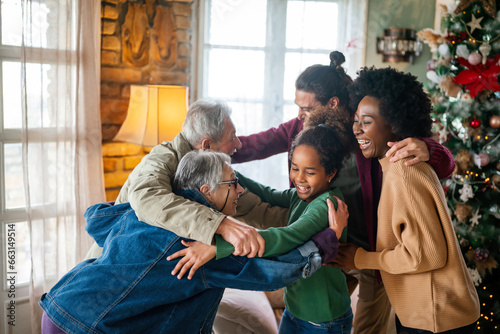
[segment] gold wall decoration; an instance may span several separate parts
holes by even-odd
[[[155,60],[165,67],[171,68],[176,64],[177,56],[177,37],[173,14],[170,7],[157,7],[152,32],[152,39],[153,43]]]
[[[122,30],[122,47],[123,61],[128,64],[134,66],[146,66],[149,62],[150,29],[149,27],[148,18],[146,14],[144,5],[133,3],[129,3]]]

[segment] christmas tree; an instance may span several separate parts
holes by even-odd
[[[449,208],[464,257],[480,298],[481,316],[477,323],[476,333],[500,333],[500,251],[500,87],[499,81],[500,65],[500,10],[500,1],[492,0],[475,1],[467,0],[441,7],[443,13],[440,31],[425,29],[418,33],[419,37],[430,46],[434,58],[429,62],[426,87],[432,99],[434,110],[432,116],[435,122],[435,131],[440,142],[452,151],[457,167],[453,176],[443,182]]]

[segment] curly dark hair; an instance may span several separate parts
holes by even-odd
[[[315,94],[316,98],[324,107],[332,97],[338,97],[340,106],[347,106],[349,103],[349,94],[347,88],[348,85],[352,84],[352,80],[341,65],[345,62],[345,57],[340,51],[332,51],[330,54],[330,65],[322,65],[318,64],[310,66],[303,71],[296,80],[295,86],[297,90],[301,90]]]
[[[394,134],[400,139],[411,137],[429,137],[433,134],[431,130],[432,124],[432,120],[430,114],[432,110],[431,100],[416,77],[408,73],[404,73],[390,67],[378,69],[364,67],[358,72],[358,76],[352,85],[348,87],[350,98],[350,106],[351,110],[357,110],[358,105],[363,98],[367,96],[373,97],[379,100],[379,110],[382,117],[388,125],[392,126]]]
[[[317,151],[320,158],[320,164],[325,170],[326,174],[337,172],[333,179],[337,177],[343,165],[344,160],[348,157],[351,151],[353,141],[352,138],[352,130],[340,119],[326,109],[322,112],[316,111],[314,118],[309,118],[308,123],[308,127],[299,133],[292,143],[289,158],[291,161],[295,148],[301,145],[307,145],[312,147]]]

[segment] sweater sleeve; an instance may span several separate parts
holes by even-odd
[[[355,255],[355,266],[360,269],[378,269],[393,274],[404,274],[425,272],[443,267],[447,261],[447,245],[440,218],[435,201],[439,196],[438,192],[439,184],[433,186],[433,182],[439,183],[435,175],[433,180],[429,173],[414,173],[415,169],[407,169],[402,163],[392,168],[399,171],[396,175],[392,173],[383,176],[390,180],[384,190],[386,194],[379,204],[384,207],[384,214],[379,215],[377,246],[386,248],[376,252],[368,252],[359,247]],[[393,235],[392,241],[387,244],[386,235]]]
[[[337,209],[337,203],[333,195],[338,197],[343,200],[342,193],[336,188],[328,193],[321,195],[309,204],[300,217],[296,221],[285,227],[273,228],[266,229],[258,232],[265,240],[265,248],[264,257],[279,256],[301,245],[323,230],[328,227],[328,208],[325,199],[330,198]],[[216,235],[217,255],[218,259],[229,255],[234,251],[234,247],[217,236]],[[341,240],[345,242],[346,232],[345,228]]]
[[[429,150],[429,163],[435,171],[439,179],[443,179],[447,178],[451,176],[455,168],[455,162],[452,154],[450,150],[439,143],[435,140],[431,138],[418,138],[425,142]]]
[[[298,128],[297,124],[299,120],[295,118],[287,122],[280,124],[277,128],[273,128],[248,136],[240,136],[238,137],[242,144],[242,148],[236,151],[231,157],[233,163],[241,163],[256,160],[263,159],[280,153],[287,152],[290,139],[295,136]]]
[[[260,183],[246,177],[239,172],[235,171],[236,175],[239,180],[239,184],[243,187],[247,188],[251,192],[260,197],[262,201],[268,203],[273,206],[278,206],[288,208],[294,191],[293,189],[277,190],[268,186],[263,185]]]

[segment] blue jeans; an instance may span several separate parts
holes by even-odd
[[[295,317],[285,308],[279,328],[279,334],[304,334],[317,333],[340,334],[350,334],[351,332],[353,316],[351,308],[349,306],[349,310],[343,315],[333,320],[325,322],[317,323],[302,320]]]

